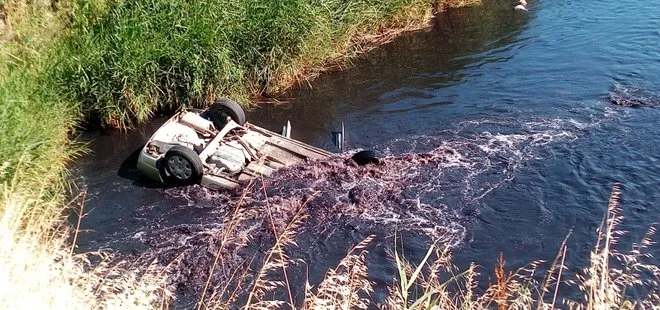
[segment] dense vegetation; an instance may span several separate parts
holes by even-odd
[[[327,63],[353,54],[364,47],[358,41],[364,36],[426,23],[433,4],[430,0],[396,0],[384,1],[362,0],[288,0],[282,1],[240,0],[161,1],[125,0],[121,1],[93,2],[78,1],[72,4],[69,33],[57,47],[58,52],[54,78],[67,98],[82,105],[83,113],[115,126],[125,125],[134,120],[143,121],[155,110],[207,103],[217,96],[230,96],[246,104],[250,95],[276,94],[299,79],[308,77]]]

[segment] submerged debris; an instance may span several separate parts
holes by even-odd
[[[625,86],[616,84],[613,88],[609,95],[609,99],[611,103],[622,106],[635,108],[649,106],[660,106],[660,96],[656,95],[644,90],[634,87]]]

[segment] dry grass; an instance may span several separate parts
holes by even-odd
[[[621,236],[625,233],[618,228],[623,219],[619,207],[620,188],[617,184],[613,190],[609,202],[607,212],[599,229],[597,243],[590,255],[591,265],[578,276],[580,290],[584,293],[584,300],[568,301],[567,304],[574,309],[657,309],[660,305],[660,269],[655,265],[646,262],[651,256],[645,251],[656,244],[651,240],[657,230],[652,226],[639,243],[634,243],[630,251],[622,252],[615,248]],[[633,300],[628,293],[635,289],[640,289],[648,292],[642,297]]]
[[[138,269],[134,269],[125,262],[113,260],[113,256],[101,253],[79,254],[73,255],[69,239],[68,226],[62,226],[65,222],[61,215],[55,219],[43,212],[44,208],[62,208],[60,197],[54,196],[43,189],[28,193],[12,187],[5,183],[0,190],[0,207],[2,211],[0,219],[0,288],[0,306],[5,309],[152,309],[156,306],[164,305],[170,293],[163,289],[166,276],[161,268],[154,265]],[[90,259],[98,262],[91,264]]]
[[[288,278],[287,271],[290,261],[289,257],[283,249],[288,246],[295,245],[295,238],[299,228],[306,217],[305,212],[306,203],[301,204],[297,209],[288,224],[282,229],[277,228],[274,220],[269,202],[266,199],[266,210],[273,234],[276,239],[274,244],[266,253],[261,269],[257,272],[256,279],[249,293],[245,309],[278,309],[287,304],[284,301],[268,300],[264,298],[266,293],[274,290],[279,287],[285,287],[289,300],[288,307],[294,307],[294,303]],[[270,280],[270,276],[276,273],[281,270],[284,281],[276,281]],[[266,194],[265,187],[263,189],[264,195]]]
[[[639,243],[634,243],[630,252],[620,252],[613,247],[623,232],[617,228],[622,219],[618,205],[620,191],[617,185],[613,190],[606,215],[598,232],[597,242],[591,254],[590,264],[576,276],[566,276],[567,236],[548,270],[539,269],[543,261],[536,261],[514,271],[507,270],[504,257],[500,256],[494,275],[495,281],[481,290],[477,289],[479,276],[476,264],[460,273],[452,263],[450,248],[437,243],[430,246],[424,258],[417,264],[410,262],[395,248],[392,258],[399,275],[389,290],[389,294],[384,304],[375,304],[370,296],[373,289],[368,277],[368,269],[366,263],[367,249],[374,236],[370,236],[352,248],[336,267],[328,270],[322,282],[314,286],[306,282],[304,298],[295,303],[286,275],[288,266],[292,262],[286,252],[295,246],[296,231],[304,219],[305,202],[300,205],[288,225],[282,228],[273,227],[273,234],[277,237],[271,249],[267,251],[261,268],[256,271],[257,277],[247,285],[248,299],[234,298],[229,302],[217,302],[199,308],[222,309],[240,307],[259,309],[299,308],[304,309],[364,309],[375,306],[385,309],[517,309],[548,309],[563,308],[595,310],[600,309],[657,309],[660,304],[660,272],[657,266],[643,262],[651,257],[645,251],[654,244],[651,239],[656,230],[652,227]],[[579,300],[569,300],[562,297],[578,289],[583,297]],[[288,296],[282,300],[265,297]],[[244,304],[238,300],[247,300]]]
[[[571,284],[576,283],[584,298],[580,300],[565,300],[563,304],[572,309],[658,309],[660,302],[660,269],[656,265],[644,262],[651,257],[646,251],[654,244],[652,237],[655,233],[655,228],[651,228],[640,242],[633,244],[631,251],[622,252],[614,248],[620,236],[625,233],[617,228],[623,218],[620,214],[619,205],[620,187],[614,186],[605,217],[598,231],[597,243],[590,256],[590,264],[573,279],[562,276],[567,252],[566,239],[560,248],[560,251],[549,269],[543,273],[538,268],[541,262],[534,262],[513,272],[506,272],[504,258],[500,257],[495,272],[496,281],[480,294],[475,291],[476,286],[474,280],[478,275],[474,266],[461,274],[455,275],[446,250],[442,251],[435,250],[436,260],[428,263],[429,253],[417,267],[399,258],[395,252],[395,257],[400,274],[397,285],[391,288],[391,293],[386,305],[387,309],[493,309],[553,309],[559,306],[558,299],[560,287],[566,290],[574,289]],[[445,270],[448,275],[444,282],[426,280],[421,274],[426,274],[428,279],[440,279],[438,270]],[[632,290],[643,293],[634,297],[630,294]],[[409,296],[410,291],[419,292],[413,297]],[[535,280],[542,275],[545,281]],[[416,281],[415,285],[410,283]]]
[[[369,236],[353,247],[345,257],[339,262],[338,266],[332,269],[328,270],[324,279],[315,290],[307,281],[305,288],[305,299],[301,309],[367,309],[371,302],[369,298],[373,290],[372,285],[367,278],[368,270],[366,263],[367,248],[375,236]]]

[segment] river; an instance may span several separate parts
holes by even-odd
[[[375,149],[387,156],[387,169],[379,169],[373,178],[365,178],[354,168],[311,176],[311,168],[302,167],[275,177],[269,195],[302,198],[301,190],[327,191],[330,201],[316,203],[309,222],[326,224],[323,230],[303,226],[295,256],[310,264],[310,281],[317,281],[354,244],[370,234],[378,235],[369,260],[371,278],[381,285],[375,296],[381,299],[395,272],[385,252],[393,247],[393,231],[402,231],[408,258],[420,260],[425,253],[430,238],[440,237],[454,246],[455,264],[463,268],[476,261],[488,277],[500,252],[507,259],[507,267],[516,268],[538,259],[552,260],[570,230],[568,265],[574,271],[584,266],[595,241],[595,230],[602,220],[612,186],[619,181],[623,185],[621,205],[625,216],[623,246],[639,239],[660,216],[660,137],[657,124],[660,117],[660,7],[651,1],[634,0],[530,1],[528,13],[514,12],[509,1],[489,1],[480,7],[453,10],[440,16],[432,29],[408,34],[355,60],[346,70],[327,73],[287,95],[282,105],[264,105],[248,114],[249,121],[277,131],[289,119],[293,125],[293,138],[334,151],[330,133],[345,121],[350,149]],[[127,133],[84,134],[93,152],[74,165],[73,174],[88,193],[87,213],[79,241],[79,250],[111,249],[128,256],[181,249],[195,251],[180,243],[221,227],[219,220],[232,198],[197,188],[166,188],[140,180],[131,165],[132,155],[166,118],[160,117]],[[180,307],[188,307],[196,295],[183,287]],[[356,206],[362,210],[334,209],[338,204]],[[651,253],[660,258],[660,249],[654,247]],[[314,169],[330,169],[328,164]]]

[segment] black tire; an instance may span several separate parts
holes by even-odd
[[[165,155],[163,159],[162,165],[167,175],[165,179],[167,183],[184,185],[196,183],[200,181],[203,173],[203,164],[197,153],[188,147],[178,145],[171,148]]]
[[[363,166],[369,164],[378,164],[380,161],[375,151],[369,150],[364,150],[358,152],[354,154],[351,158],[354,162],[360,166]]]
[[[229,117],[235,122],[242,126],[246,123],[246,118],[245,113],[241,106],[233,100],[227,99],[218,99],[209,107],[205,113],[204,117],[205,117],[213,122],[215,127],[219,130],[225,126],[226,122],[226,118]]]

